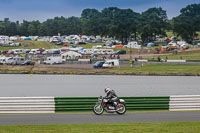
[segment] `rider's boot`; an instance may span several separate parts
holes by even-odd
[[[114,107],[116,111],[118,109],[118,105],[117,102],[114,102]]]

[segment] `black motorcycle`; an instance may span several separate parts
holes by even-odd
[[[125,114],[126,110],[126,105],[124,100],[123,99],[119,99],[117,103],[116,107],[107,99],[102,97],[101,95],[98,99],[98,102],[94,105],[93,110],[93,111],[96,115],[100,115],[103,114],[104,110],[105,111],[108,113],[112,113],[116,112],[117,114],[121,115]]]

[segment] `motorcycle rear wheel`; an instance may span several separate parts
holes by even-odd
[[[95,104],[93,108],[93,110],[94,114],[99,115],[103,114],[104,110],[103,106],[100,104]]]
[[[126,113],[126,105],[123,103],[119,103],[118,105],[119,107],[122,106],[120,110],[116,111],[117,114],[122,115]]]

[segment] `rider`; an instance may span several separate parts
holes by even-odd
[[[108,101],[112,101],[110,102],[114,105],[115,109],[117,109],[117,105],[118,97],[115,92],[116,91],[109,89],[111,88],[106,87],[108,88],[104,88],[106,89],[104,90],[106,94],[105,98],[108,99],[110,100]]]

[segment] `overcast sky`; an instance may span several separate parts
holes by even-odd
[[[118,7],[124,9],[131,8],[133,11],[141,13],[149,8],[156,7],[161,7],[168,12],[167,13],[167,14],[169,18],[175,17],[175,16],[179,15],[181,9],[185,7],[190,4],[199,3],[200,3],[200,0],[0,0],[0,20],[2,20],[7,17],[11,19],[10,20],[14,21],[19,20],[19,21],[26,20],[38,20],[43,21],[49,18],[53,18],[57,16],[62,16],[66,17],[75,16],[79,17],[80,16],[83,9],[88,8],[94,8],[100,10],[107,7]]]

